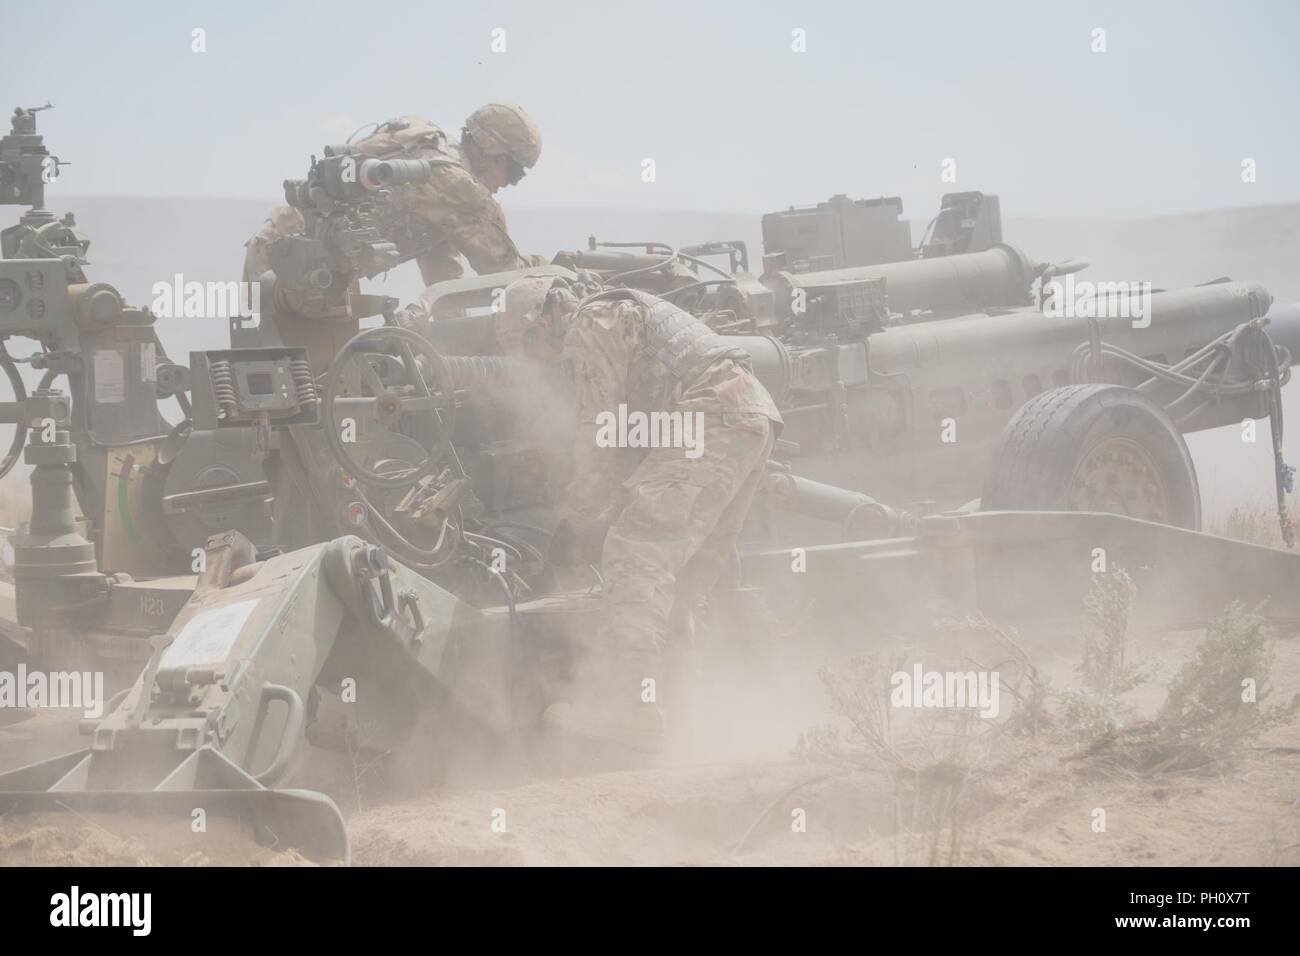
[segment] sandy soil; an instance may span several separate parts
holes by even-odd
[[[164,866],[313,865],[295,851],[277,852],[259,846],[233,823],[214,821],[203,835],[190,834],[188,819],[162,821],[153,818],[110,814],[36,814],[12,820],[0,819],[0,866]]]
[[[783,685],[729,701],[730,724],[709,708],[688,715],[667,756],[654,766],[598,772],[557,767],[545,748],[533,748],[525,761],[480,770],[455,782],[418,786],[401,774],[344,787],[339,766],[316,768],[349,818],[354,863],[361,865],[1121,865],[1300,865],[1300,719],[1275,729],[1229,765],[1212,772],[1137,774],[1083,755],[1078,743],[1051,728],[1033,736],[988,735],[966,783],[960,822],[936,812],[935,786],[893,773],[885,762],[845,765],[794,758],[793,738],[817,717],[786,671]],[[308,865],[299,854],[265,850],[227,821],[213,821],[206,835],[192,835],[185,819],[170,822],[112,815],[47,814],[0,820],[0,865]],[[1196,644],[1197,633],[1148,636],[1134,648],[1143,659],[1159,662],[1159,679],[1132,695],[1137,719],[1153,711],[1164,696],[1164,683]],[[1076,650],[1067,635],[1025,637],[1025,648],[1057,686],[1066,686]],[[1278,639],[1273,681],[1279,699],[1300,692],[1300,634]],[[762,702],[778,691],[791,703],[789,721],[759,720]],[[0,728],[0,754],[26,735],[22,723]],[[1105,832],[1094,829],[1097,809],[1105,811]],[[51,728],[29,728],[48,741]]]
[[[789,759],[744,763],[712,763],[539,780],[508,788],[464,788],[362,809],[349,823],[357,864],[460,864],[881,865],[947,863],[978,865],[1300,865],[1300,753],[1291,752],[1300,742],[1300,720],[1273,730],[1230,765],[1213,772],[1137,774],[1082,756],[1079,744],[1059,732],[1000,738],[984,753],[967,785],[968,809],[955,834],[950,826],[927,829],[926,797],[905,778],[897,782],[884,763],[853,769]],[[1197,633],[1150,637],[1136,648],[1146,659],[1159,661],[1161,678],[1132,696],[1138,720],[1163,700],[1165,683],[1194,645]],[[1300,640],[1294,635],[1278,641],[1273,677],[1278,699],[1300,692]],[[1059,646],[1054,660],[1040,643],[1029,649],[1061,687],[1072,656]],[[1105,811],[1105,832],[1093,829],[1098,808]],[[807,829],[796,831],[796,812],[802,811]]]

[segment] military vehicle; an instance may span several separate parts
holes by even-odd
[[[87,280],[84,236],[44,210],[41,176],[51,161],[29,110],[18,110],[0,148],[0,198],[30,208],[4,237],[0,272],[0,339],[37,341],[36,355],[1,359],[16,395],[0,412],[17,429],[7,467],[21,451],[32,466],[32,520],[14,539],[13,621],[0,631],[0,665],[109,671],[119,686],[101,719],[85,722],[90,746],[0,773],[0,814],[61,809],[189,814],[196,806],[248,822],[259,835],[318,857],[347,860],[349,843],[337,805],[324,793],[281,788],[310,744],[391,750],[420,727],[455,738],[519,739],[581,660],[599,602],[591,586],[560,590],[542,558],[567,458],[548,403],[563,408],[562,384],[504,352],[493,293],[528,270],[436,284],[412,313],[356,287],[406,254],[381,201],[385,190],[429,175],[423,164],[368,161],[331,147],[285,195],[304,212],[308,233],[282,240],[261,283],[261,315],[233,321],[231,348],[190,353],[187,366],[167,359],[147,310],[129,307],[109,284]],[[820,273],[818,248],[790,249],[780,268],[753,279],[743,243],[717,242],[677,251],[654,243],[562,253],[540,272],[657,290],[739,338],[789,419],[741,570],[713,595],[718,629],[750,630],[764,598],[814,597],[857,628],[906,625],[955,608],[1023,620],[1077,613],[1098,548],[1136,573],[1143,610],[1157,620],[1206,618],[1231,597],[1269,601],[1268,614],[1300,620],[1300,556],[1198,533],[1199,496],[1180,430],[1271,414],[1280,443],[1279,391],[1288,378],[1292,347],[1269,338],[1267,291],[1238,281],[1158,293],[1148,338],[1125,320],[1050,320],[1030,303],[1045,280],[1077,271],[1079,263],[1037,264],[998,242],[999,231],[966,211],[996,204],[954,199],[956,229],[936,224],[916,257],[869,263],[842,258]],[[983,486],[983,511],[872,497],[872,462],[886,451],[922,460],[912,492],[937,497],[929,478],[951,478],[956,501]],[[942,431],[955,423],[991,448],[992,468],[946,459]],[[46,373],[29,397],[14,364],[22,360]],[[185,420],[170,427],[157,404],[175,400]],[[804,552],[806,574],[790,574],[791,548]],[[882,239],[871,258],[901,255]]]

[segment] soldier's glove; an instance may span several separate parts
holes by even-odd
[[[396,312],[394,317],[398,326],[415,331],[423,336],[428,334],[428,324],[432,318],[427,306],[421,301],[417,300]]]
[[[559,522],[551,539],[547,553],[547,563],[557,567],[576,567],[599,563],[607,526],[599,523],[580,528],[565,518]]]

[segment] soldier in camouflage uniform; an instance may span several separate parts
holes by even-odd
[[[506,289],[505,312],[513,312],[516,286],[523,287],[535,312],[523,345],[533,356],[565,362],[572,375],[578,409],[573,478],[564,495],[549,558],[560,566],[599,561],[603,579],[604,614],[598,649],[602,659],[578,682],[573,700],[551,705],[543,722],[568,733],[651,752],[662,748],[665,716],[658,702],[671,612],[681,585],[700,594],[716,581],[729,560],[782,421],[772,398],[752,372],[749,356],[688,313],[653,295],[633,290],[611,290],[587,297],[567,320],[564,291],[553,291],[538,308],[538,279],[530,277]],[[609,447],[601,425],[623,405],[631,413],[675,412],[699,414],[702,427],[692,447]]]
[[[428,120],[408,116],[382,124],[353,146],[364,156],[385,159],[417,159],[431,161],[431,180],[418,185],[402,185],[391,190],[389,206],[410,235],[421,238],[423,247],[416,258],[426,285],[462,275],[459,254],[480,274],[516,269],[528,265],[509,236],[503,212],[492,195],[505,186],[517,183],[538,160],[541,149],[541,133],[519,106],[492,103],[475,111],[465,122],[459,145],[451,142],[443,131]],[[274,522],[276,540],[282,547],[295,547],[342,533],[334,503],[339,488],[314,466],[320,442],[320,431],[296,425],[279,441],[265,468],[276,489]],[[323,373],[340,346],[358,330],[358,320],[323,321],[311,302],[316,289],[301,289],[286,281],[277,288],[289,307],[272,311],[275,341],[306,348],[315,375]],[[306,224],[296,208],[277,207],[261,230],[246,245],[244,280],[253,284],[270,268],[268,248],[277,238],[302,233]],[[406,312],[398,322],[422,330]],[[354,280],[351,291],[359,291],[359,283]]]
[[[463,275],[457,255],[462,255],[479,274],[517,269],[532,262],[520,255],[509,235],[503,212],[493,196],[500,188],[517,183],[538,160],[541,149],[541,132],[519,106],[493,103],[476,110],[467,120],[459,144],[452,143],[440,128],[426,119],[408,116],[386,122],[354,146],[367,157],[441,160],[428,183],[394,189],[393,202],[432,229],[434,245],[417,259],[425,285]],[[267,222],[246,244],[244,281],[253,282],[269,269],[266,247],[277,238],[301,232],[305,227],[300,212],[288,206],[274,207]]]

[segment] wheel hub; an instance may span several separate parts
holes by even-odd
[[[1142,445],[1130,438],[1112,437],[1099,442],[1083,456],[1069,485],[1068,500],[1072,510],[1114,513],[1154,522],[1167,523],[1169,519],[1169,493],[1154,457]]]

